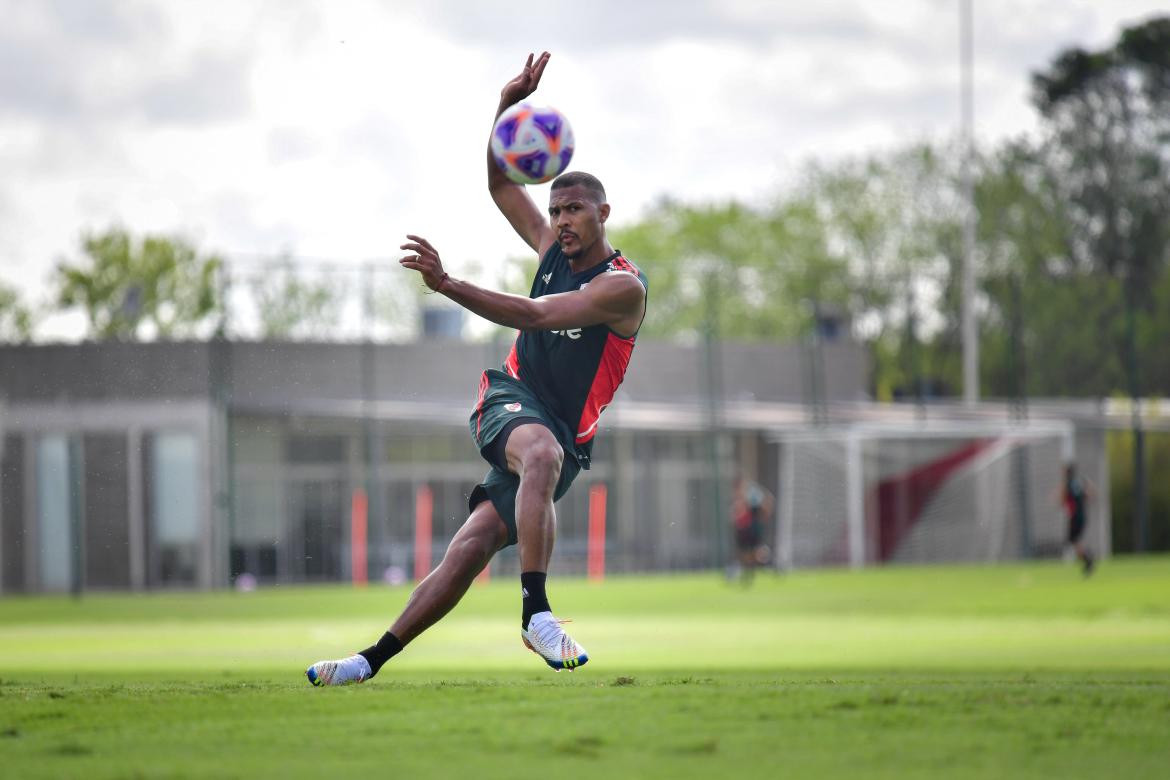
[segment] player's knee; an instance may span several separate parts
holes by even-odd
[[[556,441],[550,438],[535,442],[525,450],[521,478],[527,480],[553,487],[559,478],[564,456],[562,448]]]
[[[490,540],[485,537],[473,537],[458,540],[452,543],[447,552],[461,568],[469,568],[482,567],[483,562],[491,556],[494,551]]]
[[[488,553],[488,548],[485,540],[476,538],[466,540],[461,544],[460,555],[468,564],[475,564],[482,560]]]

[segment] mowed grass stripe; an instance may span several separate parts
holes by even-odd
[[[1052,563],[988,567],[918,567],[764,575],[749,589],[727,584],[713,574],[655,577],[617,577],[600,584],[571,579],[557,580],[552,594],[559,614],[576,618],[570,629],[591,652],[592,667],[649,669],[714,668],[1013,668],[1170,668],[1170,558],[1145,558],[1106,562],[1097,578],[1083,580],[1073,567]],[[0,602],[0,670],[33,666],[45,670],[175,669],[196,672],[201,668],[295,670],[318,658],[344,655],[371,642],[388,625],[409,594],[408,588],[269,588],[251,593],[171,593],[6,599]],[[414,643],[394,664],[405,669],[460,669],[472,658],[477,668],[522,668],[532,660],[519,644],[516,584],[498,581],[475,589],[451,615]]]
[[[972,616],[1095,617],[1112,613],[1170,618],[1170,556],[1146,556],[1106,560],[1092,578],[1082,579],[1075,566],[1054,561],[990,566],[925,566],[843,570],[799,571],[783,575],[762,573],[748,590],[728,584],[714,573],[611,577],[601,584],[551,574],[549,589],[558,612],[575,615],[805,615],[856,614]],[[66,596],[0,597],[0,625],[208,620],[229,621],[393,618],[409,594],[409,586],[356,589],[343,585],[310,587],[267,587],[254,592],[159,592],[139,594],[88,594],[79,601]],[[514,615],[518,610],[518,580],[497,577],[487,586],[474,586],[456,613]]]
[[[751,618],[704,616],[681,618],[608,618],[593,615],[572,626],[575,636],[590,650],[590,669],[682,669],[700,667],[731,669],[844,668],[1117,668],[1170,669],[1170,621],[1155,618],[1035,619],[1021,618],[867,617],[863,616]],[[0,671],[33,667],[43,671],[149,669],[197,670],[205,668],[300,671],[315,659],[344,655],[370,643],[383,627],[378,620],[360,621],[179,622],[0,627]],[[393,663],[393,668],[459,670],[471,663],[479,669],[524,669],[534,660],[522,646],[515,620],[453,617],[416,641]]]

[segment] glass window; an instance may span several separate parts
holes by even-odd
[[[199,530],[199,516],[201,505],[198,488],[198,442],[194,435],[187,433],[162,433],[154,436],[151,451],[151,537],[156,558],[156,575],[160,582],[168,584],[194,583],[196,577],[196,565]]]
[[[38,560],[41,587],[47,590],[67,590],[71,583],[72,554],[72,532],[70,518],[69,450],[67,437],[63,435],[43,436],[38,442],[36,454],[37,520],[39,553]]]

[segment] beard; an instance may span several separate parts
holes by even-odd
[[[574,233],[573,236],[573,249],[566,249],[563,243],[561,249],[564,255],[571,260],[575,260],[583,256],[592,245],[584,243],[579,235]]]

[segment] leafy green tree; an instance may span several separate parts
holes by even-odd
[[[250,280],[251,292],[256,305],[260,321],[261,337],[271,339],[287,339],[291,338],[326,339],[337,329],[345,292],[345,280],[334,281],[326,277],[314,280],[295,265],[291,258],[283,257]]]
[[[692,206],[671,200],[660,201],[640,222],[612,231],[611,241],[645,270],[651,282],[651,303],[643,329],[649,335],[662,338],[694,338],[709,324],[721,338],[737,340],[781,340],[797,338],[807,327],[808,313],[799,305],[803,299],[845,305],[848,291],[842,283],[842,262],[829,252],[818,215],[808,200],[781,200],[769,208],[752,208],[736,202]]]
[[[1069,248],[1075,261],[1099,269],[1125,281],[1128,293],[1139,306],[1148,303],[1149,286],[1162,275],[1170,258],[1170,104],[1170,16],[1125,29],[1115,47],[1095,52],[1074,48],[1057,55],[1048,70],[1034,75],[1034,100],[1049,129],[1049,163],[1054,171],[1073,231]]]
[[[828,246],[843,260],[848,308],[854,320],[856,334],[872,346],[874,396],[886,400],[898,394],[912,395],[923,389],[921,382],[958,386],[959,364],[950,356],[957,353],[958,315],[957,281],[961,252],[957,158],[946,149],[919,143],[893,152],[809,169],[804,185],[805,197],[813,202],[823,222]]]
[[[0,282],[0,342],[23,342],[31,339],[34,326],[34,316],[30,309],[24,305],[17,290]]]
[[[175,338],[196,336],[213,321],[221,304],[217,295],[216,276],[223,260],[213,255],[204,256],[181,237],[149,236],[138,239],[122,228],[113,228],[103,233],[85,235],[81,241],[85,258],[75,263],[63,261],[57,265],[53,281],[58,305],[65,307],[81,306],[87,318],[90,338],[101,339],[139,340],[145,337]]]
[[[1124,30],[1115,46],[1094,52],[1073,48],[1059,54],[1047,70],[1034,75],[1034,99],[1049,132],[1044,150],[1068,228],[1067,261],[1070,266],[1120,283],[1125,327],[1113,330],[1115,354],[1123,356],[1127,390],[1135,397],[1143,394],[1140,345],[1150,317],[1157,315],[1157,291],[1170,263],[1170,17],[1160,17]]]
[[[975,196],[979,214],[978,241],[983,259],[980,282],[988,304],[981,327],[981,366],[985,391],[992,396],[1108,395],[1121,377],[1115,349],[1098,336],[1111,330],[1118,314],[1116,286],[1101,279],[1069,253],[1069,228],[1062,196],[1050,170],[1044,148],[1020,139],[1005,144],[981,160]]]

